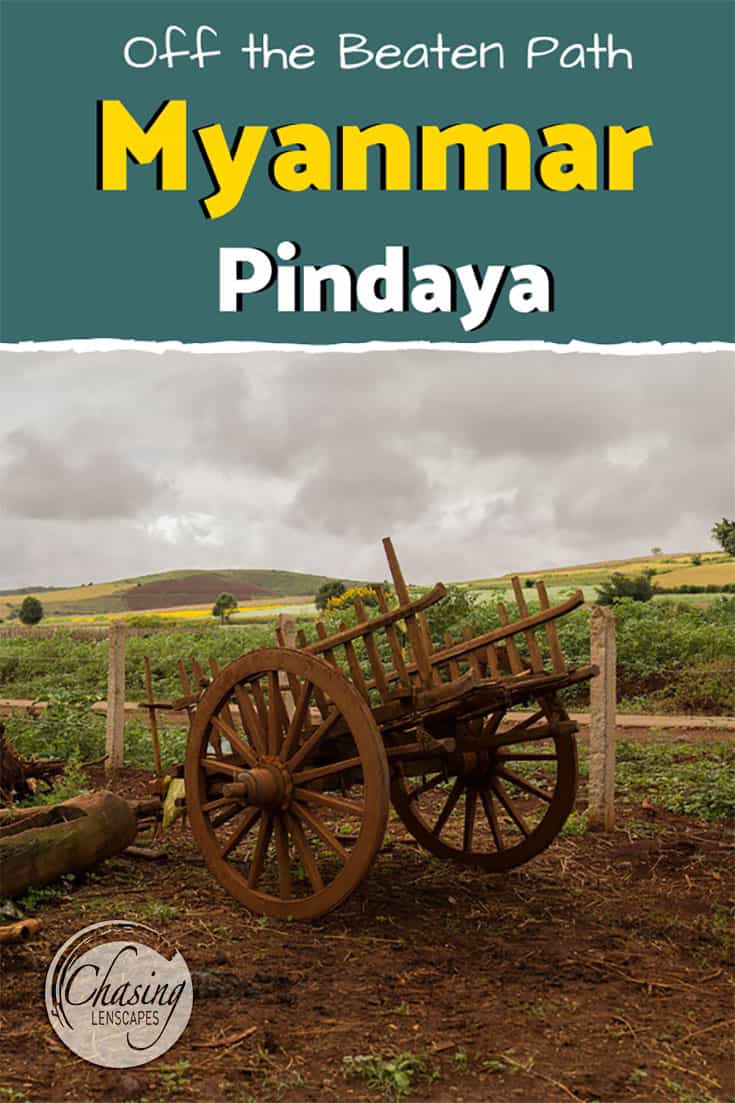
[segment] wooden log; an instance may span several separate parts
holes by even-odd
[[[14,944],[26,941],[32,937],[42,928],[43,924],[40,919],[32,918],[27,918],[20,921],[0,926],[0,945]]]
[[[108,791],[102,790],[81,796],[49,808],[34,810],[40,815],[0,828],[0,897],[13,897],[21,894],[31,887],[47,884],[65,874],[80,873],[93,868],[102,861],[122,851],[133,842],[138,830],[138,822],[133,810],[126,800]]]

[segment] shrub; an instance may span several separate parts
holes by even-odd
[[[27,595],[24,599],[20,606],[19,617],[23,624],[29,626],[36,625],[42,620],[44,613],[42,604],[39,599],[31,595]]]
[[[227,592],[221,592],[217,598],[212,609],[212,617],[219,617],[222,624],[229,619],[229,615],[237,609],[237,601],[231,593]]]
[[[727,554],[735,557],[735,521],[726,519],[724,517],[712,527],[711,534]]]
[[[621,573],[613,573],[608,581],[597,588],[597,603],[601,605],[610,605],[623,598],[630,598],[635,601],[646,602],[652,598],[654,593],[653,585],[651,580],[652,572],[645,571],[635,576],[627,576]]]
[[[343,583],[338,580],[330,580],[325,582],[320,586],[315,595],[315,603],[318,610],[322,611],[326,608],[328,601],[332,598],[340,597],[345,591],[345,587]]]

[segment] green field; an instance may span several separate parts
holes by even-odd
[[[279,570],[237,569],[215,571],[193,570],[170,571],[134,578],[62,588],[0,592],[0,620],[9,619],[27,593],[33,593],[42,601],[47,619],[103,621],[109,617],[131,617],[160,612],[168,618],[179,611],[183,620],[206,616],[218,593],[229,589],[238,599],[241,607],[237,617],[250,620],[277,615],[278,610],[292,612],[290,598],[308,603],[327,576]],[[581,588],[587,601],[596,600],[596,588],[609,579],[611,573],[638,574],[645,570],[654,572],[654,585],[665,588],[692,585],[698,586],[735,584],[735,560],[717,552],[646,556],[519,573],[523,585],[543,579],[552,600],[560,600]],[[458,582],[459,586],[494,600],[512,601],[510,574],[496,577]],[[275,613],[254,607],[266,604],[276,609]],[[529,596],[536,594],[533,585],[527,588]]]

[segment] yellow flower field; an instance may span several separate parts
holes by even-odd
[[[735,560],[728,562],[710,563],[704,562],[699,566],[689,566],[656,575],[654,582],[664,587],[674,587],[682,585],[724,585],[730,583],[735,583]]]

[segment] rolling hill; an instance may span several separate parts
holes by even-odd
[[[0,591],[0,619],[6,619],[11,610],[18,607],[26,594],[33,594],[42,600],[46,617],[91,617],[181,610],[209,610],[220,592],[231,592],[243,608],[282,602],[299,604],[310,600],[327,577],[283,570],[249,569],[226,570],[182,570],[69,588],[27,587],[13,591]],[[614,572],[637,573],[649,568],[655,572],[655,583],[663,587],[735,583],[735,560],[717,552],[652,555],[519,573],[521,578],[544,579],[550,592],[559,593],[566,588],[583,587],[589,600],[594,600],[595,589]],[[510,590],[510,575],[471,580],[459,584],[473,590],[494,592]],[[347,586],[357,584],[352,580],[343,579]]]
[[[218,594],[224,591],[232,593],[238,602],[311,596],[328,577],[289,571],[258,569],[212,571],[200,570],[169,572],[98,584],[91,583],[71,588],[29,588],[0,594],[0,617],[6,617],[12,608],[18,606],[27,594],[32,594],[42,601],[46,616],[60,616],[132,613],[206,605],[212,605]]]

